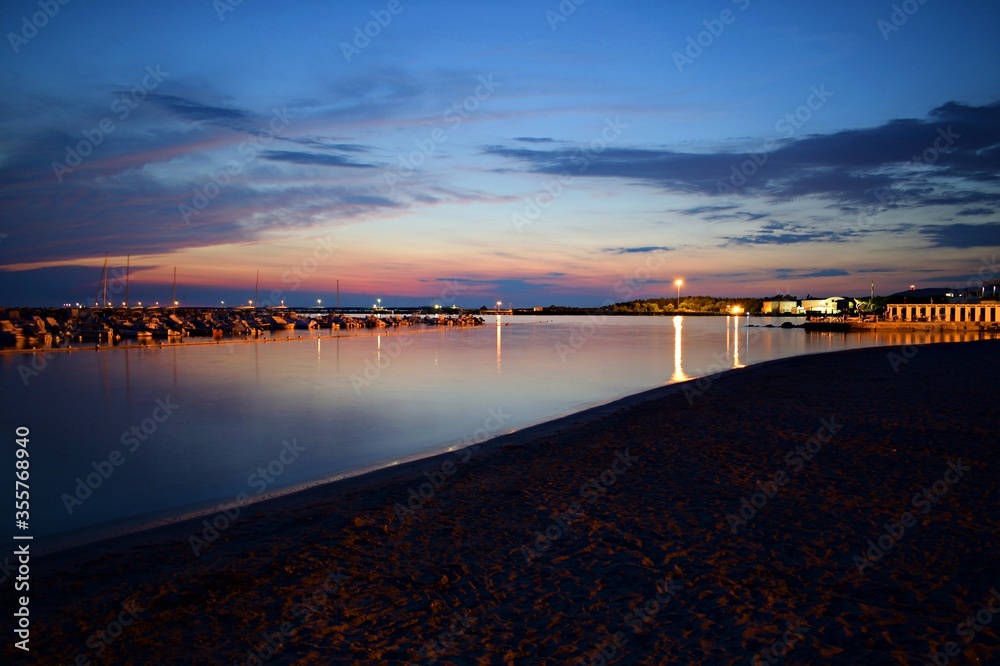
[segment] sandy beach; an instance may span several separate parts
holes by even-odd
[[[996,402],[1000,341],[876,348],[780,360],[648,392],[459,451],[395,467],[222,514],[31,560],[31,655],[14,648],[10,630],[4,645],[6,663],[77,664],[564,664],[986,664],[1000,661],[1000,406]],[[5,608],[17,607],[9,579],[3,590]]]

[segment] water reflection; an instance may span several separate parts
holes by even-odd
[[[733,368],[741,368],[746,366],[740,362],[740,352],[739,329],[740,316],[733,316]],[[749,327],[747,327],[747,347],[749,344]]]
[[[501,316],[497,314],[496,329],[496,370],[497,374],[501,374],[501,353],[502,349],[501,340]]]
[[[674,371],[671,377],[671,381],[676,382],[686,381],[688,378],[684,373],[682,365],[682,316],[677,315],[673,317],[674,335]]]

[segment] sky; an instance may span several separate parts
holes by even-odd
[[[265,2],[261,0],[180,0],[171,3],[67,0],[6,1],[0,9],[0,270],[0,305],[94,304],[107,255],[110,300],[123,301],[127,265],[130,304],[179,300],[182,305],[277,304],[367,306],[511,304],[515,307],[602,304],[678,293],[721,296],[860,296],[917,287],[956,286],[1000,274],[1000,5],[992,0],[877,2],[514,0],[505,3],[411,0]]]

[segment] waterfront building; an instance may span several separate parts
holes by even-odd
[[[886,317],[887,321],[982,323],[994,324],[998,322],[998,309],[1000,309],[1000,302],[993,301],[974,304],[964,303],[936,304],[912,304],[908,303],[888,304],[886,308]]]

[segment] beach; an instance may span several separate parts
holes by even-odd
[[[484,443],[231,511],[32,560],[30,656],[5,643],[6,658],[21,663],[375,664],[390,663],[486,664],[1000,663],[1000,468],[996,448],[1000,409],[995,400],[1000,342],[872,348],[778,360],[653,390]],[[4,586],[5,608],[17,607],[9,580]]]

